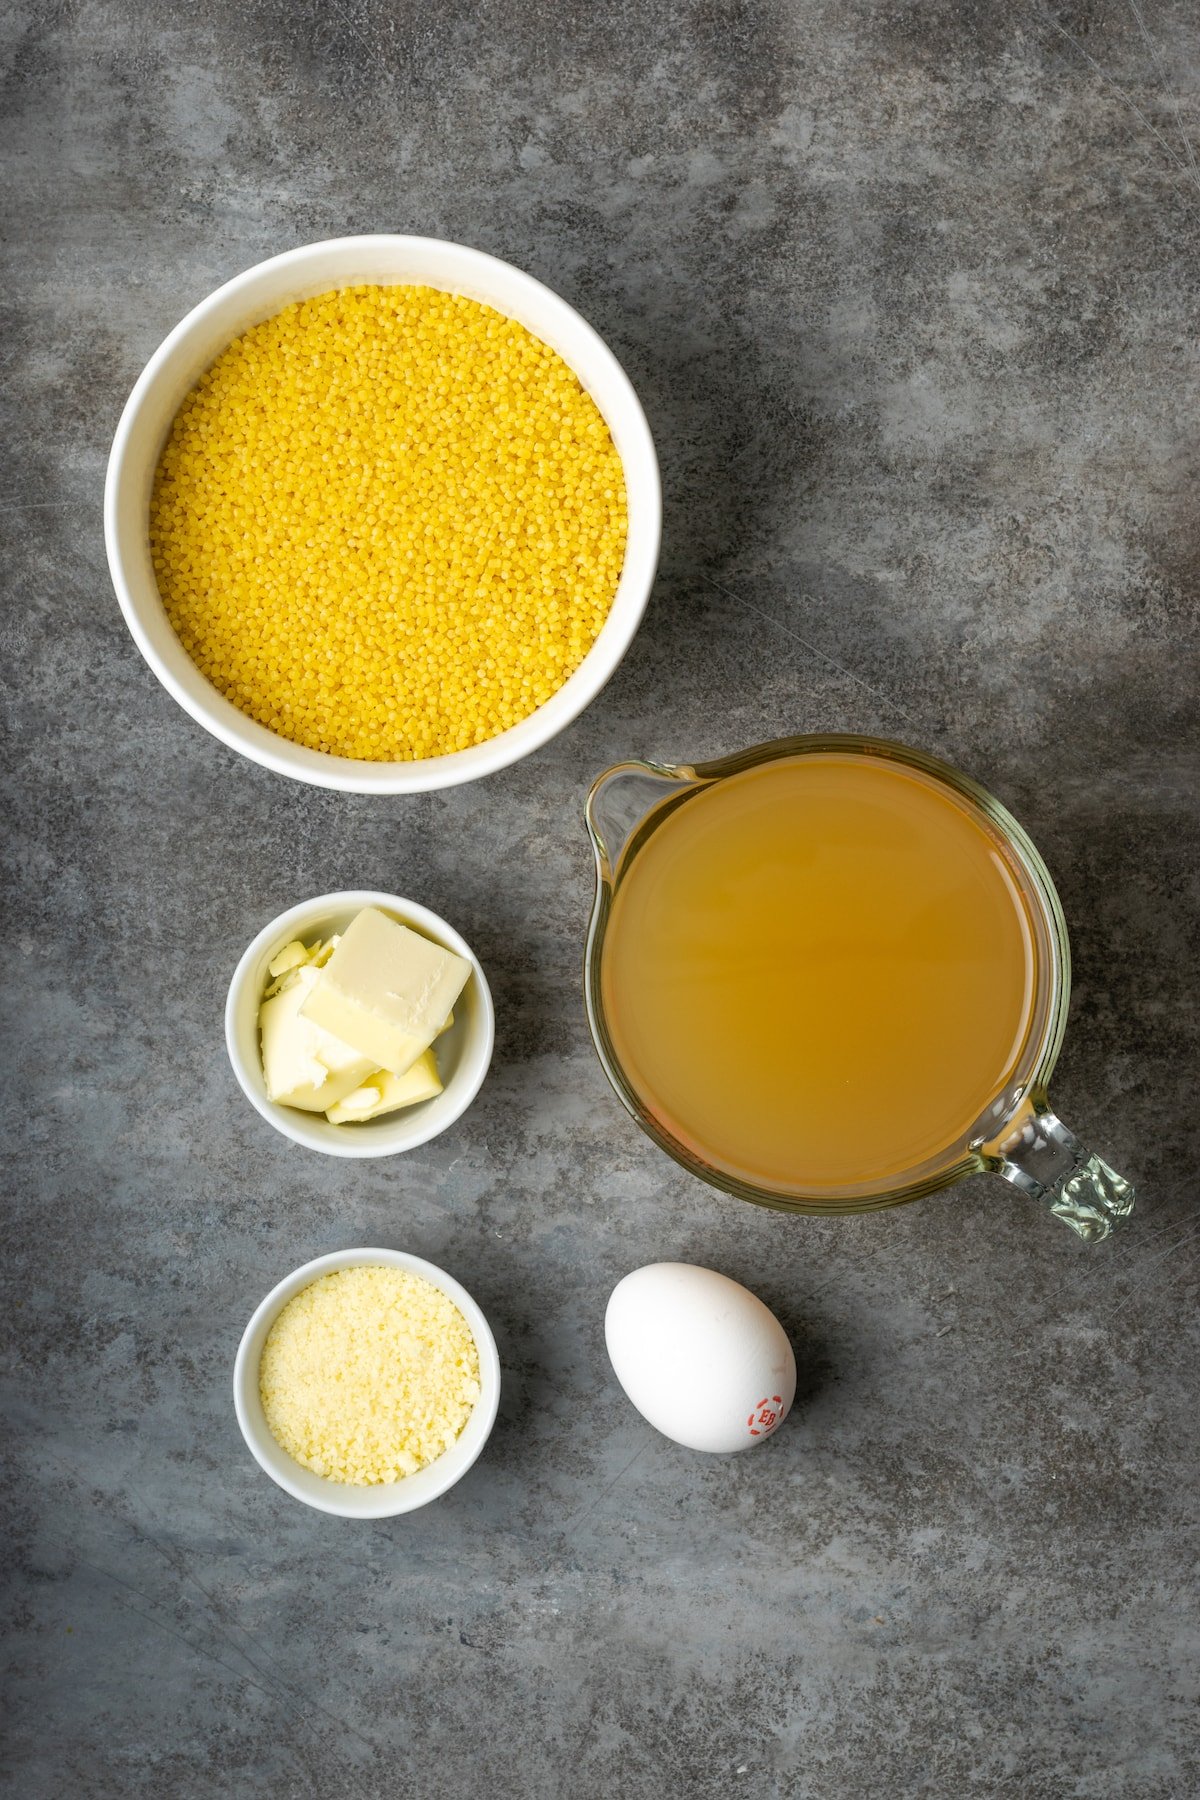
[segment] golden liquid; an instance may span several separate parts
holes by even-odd
[[[1012,1078],[1029,1039],[1037,995],[1038,951],[1027,878],[980,813],[932,777],[875,755],[831,752],[806,754],[759,766],[700,790],[666,813],[619,873],[601,956],[601,996],[617,1061],[646,1110],[686,1150],[729,1175],[784,1192],[883,1184],[935,1159],[948,1166],[965,1147],[984,1111]]]

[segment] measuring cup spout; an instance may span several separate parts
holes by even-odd
[[[673,794],[697,784],[697,772],[688,765],[665,765],[640,761],[628,761],[609,768],[595,781],[589,793],[585,815],[595,854],[598,886],[611,888],[624,848],[652,810]]]

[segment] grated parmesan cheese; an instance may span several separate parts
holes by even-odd
[[[368,1265],[337,1270],[316,1280],[291,1299],[277,1317],[266,1340],[260,1364],[260,1394],[268,1426],[281,1447],[306,1468],[330,1480],[365,1486],[397,1481],[433,1461],[456,1441],[481,1393],[478,1350],[468,1324],[450,1298],[425,1278],[391,1267]]]

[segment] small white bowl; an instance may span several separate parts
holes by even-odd
[[[300,1267],[276,1285],[256,1309],[243,1334],[236,1357],[233,1381],[236,1414],[245,1442],[262,1468],[283,1490],[315,1509],[349,1518],[382,1518],[412,1511],[439,1497],[465,1475],[479,1456],[493,1428],[499,1404],[501,1372],[495,1340],[483,1312],[469,1294],[446,1272],[418,1257],[390,1249],[357,1248],[322,1256]],[[396,1483],[362,1487],[328,1480],[303,1467],[280,1446],[269,1429],[261,1404],[259,1374],[262,1352],[268,1333],[284,1305],[316,1279],[335,1270],[364,1265],[387,1265],[422,1277],[443,1291],[463,1314],[477,1345],[480,1368],[481,1395],[456,1442],[434,1462]]]
[[[105,537],[111,577],[125,620],[141,652],[164,686],[194,719],[232,748],[278,773],[319,786],[365,793],[430,792],[499,770],[544,745],[593,701],[621,661],[645,611],[656,569],[661,535],[661,482],[651,434],[635,392],[614,354],[571,306],[529,275],[481,251],[440,240],[398,235],[372,235],[338,239],[292,249],[234,277],[194,308],[167,337],[142,372],[124,409],[110,453],[104,501]],[[624,468],[628,502],[628,533],[624,566],[611,611],[592,649],[569,680],[528,718],[484,744],[414,763],[372,763],[327,754],[296,745],[246,716],[211,685],[193,663],[169,622],[154,576],[148,537],[149,502],[157,460],[180,404],[199,377],[238,335],[297,300],[356,283],[425,285],[473,298],[516,320],[564,357],[605,418]]]
[[[227,996],[224,1031],[229,1057],[242,1090],[266,1121],[294,1142],[329,1155],[358,1158],[394,1155],[425,1143],[454,1123],[472,1103],[485,1078],[494,1046],[494,1012],[490,991],[481,965],[463,938],[432,911],[398,896],[372,891],[347,891],[318,897],[293,907],[273,920],[254,938],[236,967]],[[444,1091],[432,1099],[370,1121],[334,1125],[323,1116],[283,1105],[269,1098],[262,1065],[258,1016],[263,994],[269,983],[269,964],[285,945],[297,938],[306,944],[344,930],[356,914],[367,906],[374,906],[472,963],[472,973],[454,1010],[455,1023],[434,1046]]]

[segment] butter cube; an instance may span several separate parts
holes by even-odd
[[[366,908],[355,917],[303,1001],[302,1016],[369,1058],[370,1066],[401,1077],[428,1047],[448,1017],[472,970],[469,962],[372,908]]]
[[[318,940],[306,948],[298,939],[285,946],[269,964],[268,974],[276,978],[266,992],[265,998],[269,999],[292,985],[300,968],[310,965],[316,968],[322,967],[329,959],[340,940],[336,933],[325,944]]]
[[[343,1042],[303,1015],[302,1007],[318,981],[321,972],[309,966],[296,967],[286,988],[263,1001],[259,1014],[263,1067],[269,1097],[274,1101],[306,1111],[325,1111],[361,1085],[377,1066],[375,1061]]]
[[[384,1070],[378,1071],[364,1084],[327,1110],[327,1117],[335,1124],[364,1121],[406,1107],[435,1096],[443,1091],[434,1054],[431,1048],[423,1053],[401,1077]]]
[[[299,940],[294,940],[285,946],[269,964],[269,975],[274,978],[281,977],[291,970],[305,964],[309,959],[310,953]]]

